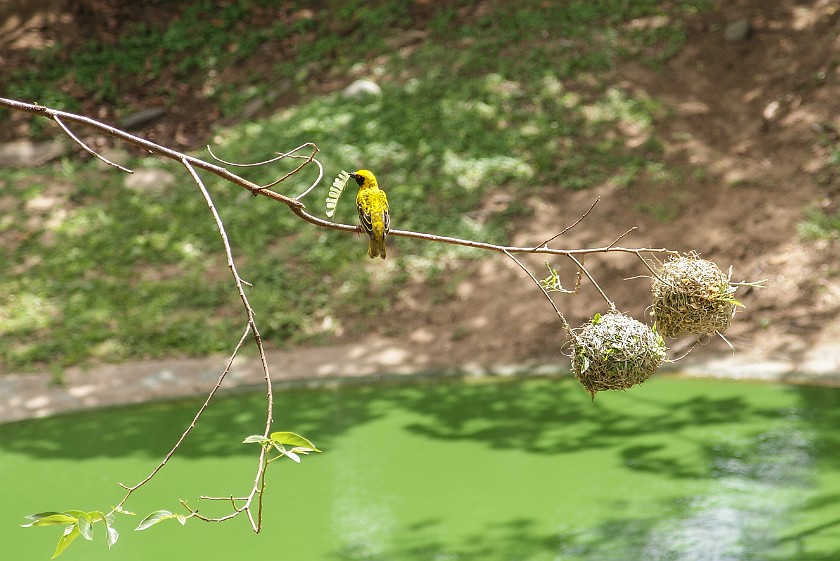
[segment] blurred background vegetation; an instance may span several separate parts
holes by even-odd
[[[206,144],[228,161],[255,162],[311,141],[318,145],[326,173],[322,187],[308,198],[309,209],[320,215],[330,181],[342,169],[372,168],[391,198],[393,227],[499,242],[507,241],[534,210],[523,201],[605,184],[631,190],[639,178],[666,186],[687,173],[668,164],[653,124],[669,115],[662,103],[628,90],[616,82],[616,68],[630,58],[656,71],[681,48],[685,40],[684,20],[712,8],[711,1],[607,0],[603,1],[415,2],[379,0],[320,2],[228,1],[140,2],[131,18],[113,3],[88,0],[76,16],[103,19],[102,32],[88,38],[75,36],[26,52],[0,82],[3,96],[85,114],[114,123],[152,105],[180,118],[180,128],[143,135],[207,159]],[[208,208],[179,166],[126,151],[127,166],[173,173],[175,183],[150,189],[125,189],[125,176],[75,152],[37,169],[0,169],[0,241],[0,371],[174,355],[199,355],[228,350],[243,322]],[[338,332],[371,330],[406,281],[434,281],[449,263],[481,256],[462,248],[398,240],[385,263],[368,264],[363,239],[309,227],[279,206],[207,177],[237,255],[265,339],[273,346],[326,341]],[[61,136],[47,120],[22,121],[5,111],[0,116],[37,141]],[[348,96],[341,89],[360,77],[377,83],[381,94]],[[838,228],[818,212],[804,235],[825,237]],[[283,165],[243,172],[253,182],[267,182],[291,168]],[[278,189],[294,196],[316,177],[312,167]],[[672,209],[665,203],[639,207],[656,221],[673,221]],[[353,224],[355,211],[346,193],[335,219]],[[493,194],[502,194],[504,203],[485,213],[476,210]],[[60,208],[39,216],[38,207],[58,199]],[[108,140],[92,144],[111,151]],[[628,129],[639,142],[627,143]]]

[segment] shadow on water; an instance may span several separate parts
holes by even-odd
[[[710,458],[726,454],[715,438],[697,438],[697,428],[711,435],[718,426],[777,419],[794,413],[748,399],[745,394],[716,396],[690,394],[672,397],[640,388],[617,396],[600,394],[593,403],[573,380],[546,378],[475,383],[437,379],[377,386],[354,384],[316,389],[294,389],[277,392],[274,430],[291,430],[312,438],[319,446],[326,446],[352,428],[369,423],[399,409],[415,413],[416,420],[403,427],[410,433],[430,439],[479,442],[494,449],[515,449],[536,454],[560,454],[589,449],[617,447],[629,468],[680,478],[705,477],[707,472],[697,472],[696,462],[684,462],[680,454],[670,453],[661,442],[638,442],[639,435],[681,435],[685,442]],[[154,457],[164,454],[189,423],[201,402],[199,398],[93,411],[0,425],[0,449],[37,457],[93,458],[145,454]],[[204,418],[180,452],[187,457],[240,454],[250,454],[251,450],[240,444],[245,436],[263,431],[265,395],[258,394],[220,396],[204,414]],[[834,429],[840,425],[840,392],[823,388],[792,387],[802,404],[795,413],[818,433],[818,454],[840,468],[840,435]]]
[[[399,529],[395,549],[385,551],[371,550],[364,542],[347,544],[332,554],[337,561],[390,559],[404,561],[435,559],[482,560],[545,559],[617,561],[630,559],[704,561],[712,559],[739,561],[753,560],[796,561],[807,559],[840,560],[840,517],[836,516],[840,493],[823,490],[816,480],[822,469],[839,470],[840,452],[836,446],[840,391],[802,387],[786,388],[795,397],[783,406],[762,405],[760,399],[703,396],[664,401],[643,397],[632,398],[638,404],[644,402],[644,411],[602,407],[577,399],[567,388],[532,383],[526,392],[513,383],[471,387],[466,401],[450,394],[444,386],[427,389],[423,397],[411,393],[402,396],[401,406],[426,413],[427,420],[409,425],[408,431],[433,438],[482,442],[494,448],[517,448],[540,454],[559,454],[592,448],[616,447],[627,468],[675,478],[702,478],[714,483],[697,495],[659,499],[657,507],[625,517],[609,516],[593,527],[581,528],[572,524],[547,532],[543,519],[517,518],[487,525],[480,531],[456,543],[446,539],[445,521],[431,519]],[[624,441],[638,435],[691,433],[690,429],[700,429],[710,436],[688,442],[703,455],[701,474],[693,462],[681,463],[679,454],[663,456],[668,444],[634,444],[621,447]],[[715,430],[737,423],[753,423],[756,430],[732,436]],[[556,431],[573,423],[578,431]]]
[[[800,401],[799,414],[801,418],[818,432],[819,437],[815,442],[819,456],[825,460],[831,462],[832,467],[840,469],[840,431],[837,430],[840,425],[840,390],[816,387],[800,387],[796,389]]]
[[[143,454],[152,457],[161,457],[176,442],[203,402],[203,398],[155,402],[134,406],[101,409],[0,425],[0,449],[45,458],[70,458],[85,459]],[[351,427],[372,421],[386,414],[386,410],[379,406],[381,392],[371,385],[346,391],[342,389],[296,390],[275,393],[274,430],[292,430],[312,437],[318,444],[340,435]],[[204,413],[201,420],[179,452],[184,457],[251,455],[253,448],[240,444],[246,436],[263,432],[265,420],[265,394],[219,395]]]
[[[495,561],[521,559],[610,560],[760,560],[840,559],[839,518],[840,482],[822,487],[816,480],[823,469],[835,476],[840,469],[840,391],[821,388],[791,387],[751,394],[751,385],[670,381],[655,389],[652,384],[624,394],[599,395],[593,403],[573,379],[538,378],[471,382],[438,379],[380,385],[346,384],[316,389],[289,389],[278,392],[275,428],[303,433],[326,451],[357,429],[398,412],[398,434],[447,443],[475,443],[492,450],[513,450],[535,458],[608,450],[623,470],[673,480],[675,487],[703,490],[650,499],[642,512],[618,503],[592,524],[577,523],[574,512],[557,516],[550,524],[538,514],[511,513],[507,519],[478,522],[474,529],[460,535],[451,529],[453,513],[435,511],[429,518],[396,522],[388,546],[363,540],[344,540],[330,555],[334,561],[455,559]],[[86,412],[0,426],[0,451],[40,458],[95,459],[136,455],[160,458],[189,422],[202,401],[196,399]],[[240,444],[244,436],[261,432],[264,421],[264,394],[220,396],[181,453],[194,458],[253,454],[253,448]],[[640,500],[631,488],[628,500]]]
[[[840,549],[812,553],[795,543],[776,539],[767,531],[743,527],[744,521],[736,521],[734,527],[724,527],[732,521],[722,518],[712,524],[707,520],[675,514],[673,518],[651,517],[611,518],[593,528],[578,530],[541,531],[540,520],[520,518],[501,523],[489,524],[483,530],[454,544],[440,537],[446,533],[444,523],[435,519],[405,529],[397,541],[400,545],[395,549],[380,552],[366,544],[349,545],[332,554],[333,561],[427,561],[431,559],[456,559],[460,561],[489,561],[541,559],[561,559],[565,561],[621,561],[634,560],[657,561],[707,561],[711,560],[742,561],[771,560],[775,561],[838,560]],[[664,512],[678,512],[684,505],[671,504],[663,506]],[[829,524],[836,526],[836,520]]]

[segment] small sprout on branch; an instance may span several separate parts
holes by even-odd
[[[346,185],[350,178],[349,172],[342,170],[336,178],[330,188],[328,196],[326,200],[326,215],[331,218],[334,215],[338,200]]]
[[[721,334],[730,326],[737,307],[745,307],[733,296],[737,288],[731,284],[729,276],[722,272],[715,263],[700,258],[696,253],[674,257],[665,262],[653,278],[651,289],[653,297],[652,313],[663,336],[675,337],[687,334],[702,334],[706,335]]]
[[[655,329],[619,312],[612,311],[602,316],[597,313],[591,321],[572,332],[571,357],[574,374],[585,388],[589,391],[593,399],[598,391],[615,389],[625,390],[648,379],[660,366],[666,357],[666,347],[662,338]]]
[[[262,435],[252,435],[243,440],[243,443],[258,443],[268,451],[272,449],[276,450],[280,455],[268,460],[268,463],[285,456],[291,459],[296,463],[300,464],[300,455],[307,455],[311,452],[321,452],[307,439],[295,433],[289,432],[272,432],[267,439]]]
[[[559,292],[565,294],[577,294],[580,288],[581,278],[581,272],[579,269],[576,275],[576,280],[574,289],[565,289],[562,285],[558,270],[553,268],[547,260],[545,264],[549,272],[549,276],[541,280],[539,284],[546,292]]]
[[[557,270],[552,268],[550,264],[546,260],[545,264],[549,272],[549,276],[544,279],[540,281],[540,285],[547,291],[559,291],[562,287]]]

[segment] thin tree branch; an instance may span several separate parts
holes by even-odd
[[[570,336],[572,335],[571,327],[562,313],[556,305],[548,292],[528,269],[511,253],[507,251],[503,252],[518,265],[531,279],[537,286],[548,300],[561,321],[565,329]]]
[[[253,336],[259,355],[266,385],[267,401],[266,421],[263,437],[269,437],[273,416],[273,393],[268,362],[258,329],[254,317],[254,312],[249,302],[239,275],[236,269],[230,244],[222,221],[217,211],[210,195],[197,173],[187,158],[183,158],[182,162],[189,172],[200,189],[216,222],[217,229],[222,239],[227,260],[239,294],[248,318],[248,330]],[[253,486],[245,505],[237,513],[247,511],[250,522],[255,533],[259,533],[261,529],[261,514],[262,494],[260,490],[260,482],[264,481],[264,477],[266,466],[266,449],[262,447],[259,457],[257,470]],[[255,522],[250,512],[250,506],[255,494],[259,494],[259,516]]]
[[[41,116],[54,120],[56,116],[66,121],[80,124],[139,147],[151,153],[181,162],[184,158],[194,166],[208,171],[257,195],[264,196],[293,208],[304,207],[302,203],[293,199],[257,185],[219,166],[214,165],[128,133],[90,118],[68,112],[51,109],[40,105],[25,103],[5,98],[0,98],[0,106]]]
[[[299,217],[317,226],[337,230],[357,233],[361,231],[360,226],[343,224],[321,219],[304,210],[305,206],[298,198],[290,198],[255,184],[223,168],[159,145],[83,116],[7,99],[0,97],[0,107],[5,107],[51,118],[57,116],[68,121],[75,122],[141,147],[152,153],[182,162],[185,161],[195,167],[203,169],[246,189],[256,195],[262,195],[284,204]],[[556,235],[539,246],[531,247],[506,246],[484,242],[412,231],[390,229],[389,236],[395,237],[404,237],[494,251],[502,253],[529,253],[568,256],[613,252],[633,253],[637,255],[641,252],[654,253],[675,253],[667,248],[635,248],[615,247],[611,245],[596,248],[556,249],[547,248],[545,244],[557,237]],[[562,231],[558,236],[576,225],[589,214],[597,201],[573,224]],[[291,153],[290,151],[266,162],[275,161]],[[247,166],[251,164],[228,164],[232,165]],[[314,186],[314,184],[303,193],[308,193]]]
[[[585,212],[572,224],[563,229],[563,230],[550,238],[539,244],[535,247],[547,247],[548,242],[549,243],[558,237],[564,234],[582,222],[600,200],[600,196],[598,196],[586,212]]]
[[[147,483],[165,466],[181,445],[189,434],[195,427],[199,419],[210,403],[212,399],[221,386],[232,365],[233,361],[241,348],[250,331],[250,325],[244,332],[229,359],[223,371],[219,377],[216,384],[210,392],[205,401],[181,436],[164,458],[145,478],[132,486],[127,486],[121,483],[120,486],[127,490],[126,494],[118,504],[115,510],[123,506],[134,491],[135,491]]]
[[[616,243],[629,234],[637,229],[638,228],[634,226],[629,229],[618,237],[606,247],[608,250],[613,247]]]
[[[89,147],[77,137],[75,135],[61,120],[58,115],[53,115],[53,119],[64,131],[68,136],[87,152],[106,164],[113,167],[130,174],[134,174],[133,170],[127,168],[111,161],[106,158]]]
[[[610,300],[594,278],[585,267],[582,262],[577,259],[574,255],[567,255],[578,267],[587,277],[593,284],[609,306],[611,311],[612,310],[616,309],[615,304]]]

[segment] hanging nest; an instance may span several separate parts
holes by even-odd
[[[736,289],[730,283],[730,278],[720,270],[715,263],[700,258],[695,254],[671,258],[665,262],[652,280],[653,310],[657,329],[665,337],[675,337],[686,334],[708,334],[723,333],[730,325],[737,306],[743,306],[733,296]]]
[[[602,316],[598,314],[589,322],[574,332],[572,336],[572,352],[571,357],[574,374],[594,399],[596,392],[604,390],[625,390],[648,379],[659,368],[666,356],[666,346],[661,336],[652,328],[626,315],[613,311]]]

